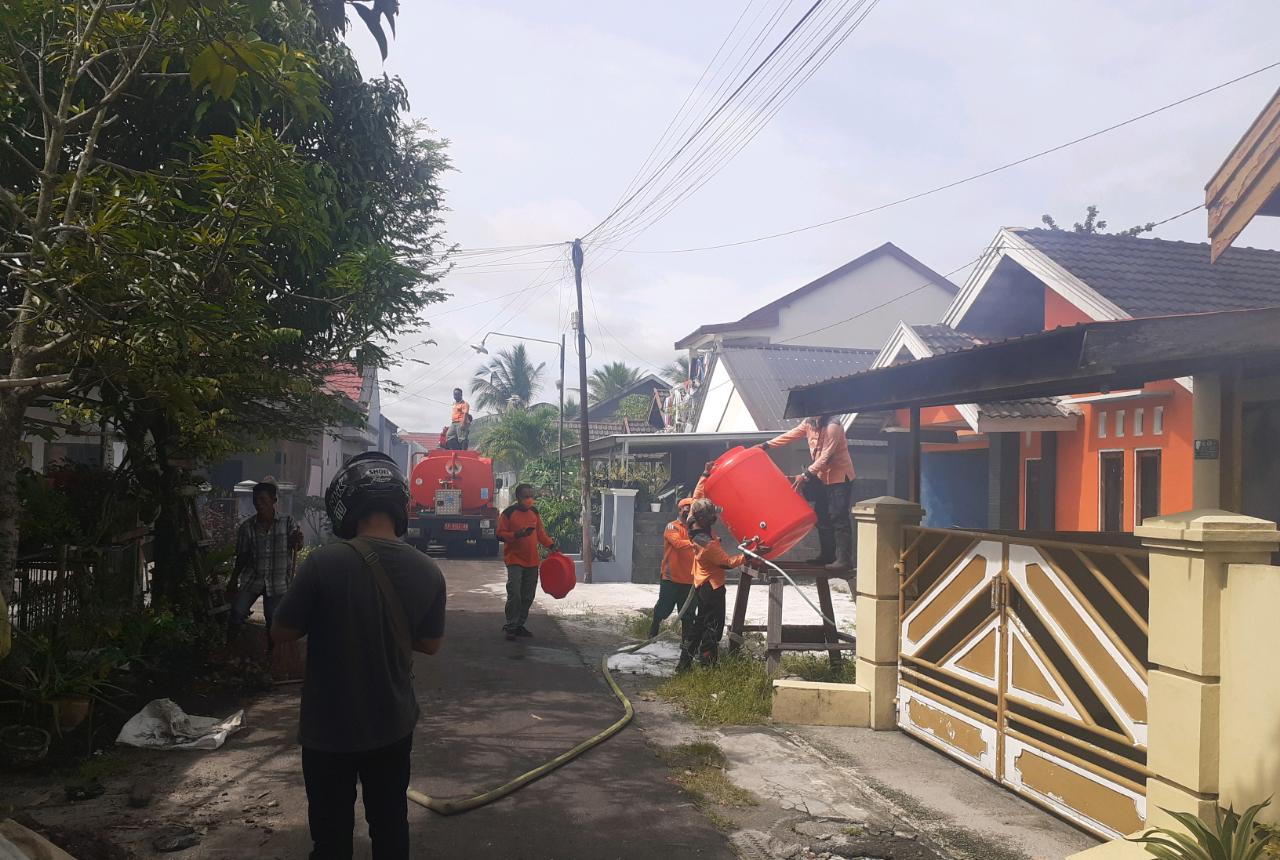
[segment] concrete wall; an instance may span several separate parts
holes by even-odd
[[[1280,677],[1275,670],[1275,655],[1280,653],[1280,626],[1275,623],[1280,604],[1280,567],[1242,564],[1228,567],[1227,586],[1222,598],[1222,637],[1220,709],[1219,718],[1220,806],[1234,806],[1238,812],[1275,794],[1280,783]],[[1274,825],[1280,822],[1280,811],[1273,803],[1258,819]]]

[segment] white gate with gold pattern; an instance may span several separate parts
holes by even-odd
[[[1140,829],[1145,820],[1148,577],[1146,552],[1140,548],[911,527],[905,536],[900,593],[901,641],[898,724],[904,730],[1037,803],[1099,835],[1115,837]]]

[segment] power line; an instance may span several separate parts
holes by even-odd
[[[665,184],[648,205],[612,229],[596,243],[601,245],[618,240],[629,231],[634,238],[668,214],[685,199],[695,193],[722,170],[765,128],[798,91],[863,22],[880,0],[857,0],[828,33],[810,33],[806,42],[795,46],[797,53],[802,53],[818,40],[818,45],[797,62],[771,70],[771,78],[783,78],[772,91],[761,90],[741,112],[746,118],[744,122],[724,121],[706,147]],[[689,174],[695,174],[681,190],[675,187]],[[837,8],[830,18],[841,16],[842,9]],[[661,199],[676,189],[666,202]]]
[[[699,136],[733,99],[742,96],[679,171],[665,179],[665,184],[625,217],[616,221],[593,243],[599,245],[618,241],[629,231],[636,235],[658,220],[717,173],[753,139],[791,97],[864,20],[879,0],[861,0],[851,3],[846,1],[811,19],[812,29],[800,38],[794,38],[806,22],[803,18],[766,58],[780,60],[753,81],[744,81],[693,134]],[[693,135],[645,184],[653,184],[693,140]],[[677,188],[690,174],[702,171],[682,190]],[[802,73],[804,78],[796,85],[795,78]],[[837,43],[824,53],[834,38]],[[817,47],[805,53],[816,40]],[[674,191],[674,198],[664,201]],[[778,52],[784,43],[787,49]],[[752,74],[760,72],[762,64]]]
[[[957,187],[1041,158],[1130,125],[1200,98],[1278,67],[1280,62],[1275,62],[1245,74],[1122,121],[1071,140],[989,169],[873,207],[813,224],[749,239],[704,246],[669,249],[610,249],[622,253],[657,254],[688,253],[729,248],[780,238],[816,229],[888,209]]]
[[[599,222],[584,234],[584,238],[588,238],[607,223],[629,204],[654,181],[695,141],[699,134],[725,110],[737,96],[765,67],[772,59],[788,42],[805,22],[815,13],[825,0],[816,0],[787,33],[734,90],[698,127],[656,171],[630,195]]]

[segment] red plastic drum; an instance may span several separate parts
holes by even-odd
[[[717,460],[704,488],[708,497],[722,509],[721,518],[728,529],[740,542],[756,538],[772,550],[766,556],[771,559],[779,557],[803,539],[816,524],[816,515],[805,499],[792,488],[791,483],[763,449],[735,447],[724,454]]]
[[[566,556],[558,552],[552,552],[542,562],[539,569],[539,577],[542,590],[556,599],[563,599],[576,586],[576,575],[574,562]]]

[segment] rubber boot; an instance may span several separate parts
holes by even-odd
[[[837,540],[836,555],[834,561],[824,566],[825,570],[833,572],[847,572],[852,570],[854,563],[852,547],[852,532],[846,532],[839,535]]]
[[[832,562],[835,557],[834,546],[835,542],[833,529],[820,526],[817,530],[819,541],[819,555],[804,562],[809,565],[826,565]]]

